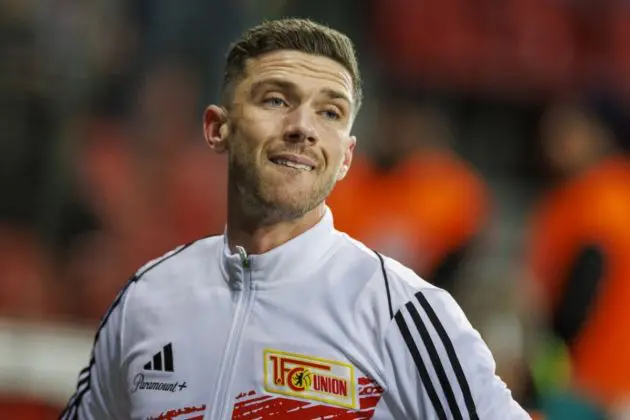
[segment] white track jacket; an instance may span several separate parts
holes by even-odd
[[[376,419],[468,419],[495,420],[530,419],[495,373],[495,364],[489,349],[449,294],[423,281],[414,272],[391,259],[382,257],[334,228],[329,209],[323,219],[310,230],[265,254],[247,256],[243,250],[231,254],[225,236],[212,236],[178,248],[143,267],[120,293],[98,328],[89,365],[80,373],[76,393],[71,397],[62,419],[87,419]]]

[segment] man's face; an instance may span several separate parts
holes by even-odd
[[[323,202],[339,179],[343,177],[351,162],[355,139],[350,136],[354,106],[352,77],[344,67],[332,60],[295,51],[279,51],[264,55],[247,63],[245,76],[234,88],[233,102],[228,113],[229,133],[225,139],[229,157],[229,170],[230,182],[246,200],[251,209],[284,218],[298,218]]]
[[[550,167],[555,173],[563,177],[569,176],[577,172],[596,157],[598,140],[591,121],[577,109],[559,106],[549,110],[543,120],[542,128],[543,152]]]

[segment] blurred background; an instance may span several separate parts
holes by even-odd
[[[532,414],[550,419],[629,419],[630,412],[630,165],[627,155],[630,143],[630,2],[622,0],[186,0],[1,0],[0,5],[0,419],[55,419],[74,389],[78,373],[88,360],[95,328],[118,291],[141,265],[179,244],[223,230],[225,220],[226,166],[202,143],[202,108],[217,100],[226,49],[244,29],[266,18],[306,16],[348,33],[356,43],[365,80],[366,101],[354,131],[360,140],[353,169],[329,199],[338,228],[414,268],[421,276],[453,293],[495,354],[498,372]]]

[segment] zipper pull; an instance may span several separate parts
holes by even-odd
[[[238,252],[242,262],[243,268],[249,269],[250,264],[249,257],[246,251],[243,247],[239,246],[236,247],[237,251]]]

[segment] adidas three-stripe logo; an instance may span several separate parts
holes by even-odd
[[[436,313],[422,292],[417,292],[414,300],[407,303],[394,317],[403,338],[413,359],[429,399],[439,420],[461,420],[466,419],[479,420],[475,405],[469,385],[453,344],[447,332]],[[452,416],[446,415],[449,410]],[[412,324],[414,328],[407,326]]]
[[[168,343],[168,344],[164,346],[162,350],[161,350],[153,356],[153,359],[144,365],[144,370],[157,371],[174,372],[174,363],[173,358],[172,343]]]

